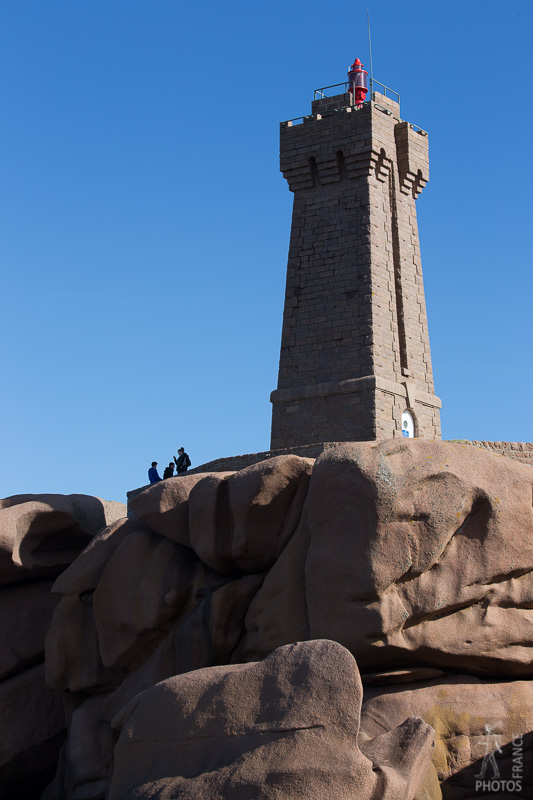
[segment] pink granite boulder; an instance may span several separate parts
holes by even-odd
[[[74,559],[95,534],[110,522],[125,514],[125,505],[117,503],[109,503],[98,498],[82,495],[21,495],[6,498],[0,501],[0,586],[28,578],[30,569],[57,575]]]
[[[189,495],[194,486],[207,476],[203,473],[185,475],[164,480],[152,485],[134,497],[129,503],[129,511],[138,519],[154,531],[183,546],[190,547],[189,522]]]
[[[44,666],[42,663],[26,669],[0,682],[0,796],[5,798],[40,797],[40,791],[53,776],[59,752],[65,738],[65,725],[62,695],[46,687],[44,679]]]
[[[532,675],[531,646],[533,639],[533,513],[532,502],[533,472],[527,467],[471,447],[438,442],[393,440],[383,442],[341,445],[316,461],[307,507],[310,531],[310,545],[305,569],[307,602],[311,637],[330,636],[347,646],[364,668],[372,664],[417,662],[496,675]]]
[[[261,574],[230,578],[211,569],[202,562],[192,550],[154,532],[137,519],[124,519],[101,532],[66,571],[56,581],[52,592],[61,595],[47,638],[46,647],[47,682],[55,689],[72,691],[109,691],[118,687],[126,677],[139,671],[170,633],[174,642],[171,674],[229,661],[242,636],[247,610],[263,579]]]
[[[61,595],[47,642],[47,669],[50,685],[74,693],[99,693],[102,699],[69,718],[69,745],[74,756],[60,767],[61,786],[72,777],[72,794],[105,790],[110,798],[179,796],[183,798],[292,797],[351,798],[348,786],[375,800],[391,797],[435,800],[440,797],[439,779],[456,788],[475,766],[484,726],[449,734],[445,724],[438,750],[447,765],[467,738],[475,753],[470,761],[458,756],[457,769],[447,774],[437,758],[425,773],[415,754],[425,753],[416,716],[440,726],[440,714],[427,715],[424,703],[398,706],[377,733],[364,725],[357,741],[358,718],[344,692],[354,691],[353,665],[342,645],[357,658],[365,685],[377,693],[410,692],[414,682],[434,678],[445,692],[446,673],[460,670],[503,681],[532,675],[533,609],[532,470],[473,447],[436,442],[395,440],[332,446],[315,462],[295,457],[275,458],[233,474],[204,474],[166,481],[134,498],[137,519],[122,520],[101,532],[57,580],[53,590]],[[86,746],[77,720],[90,719],[95,757],[84,768],[74,755]],[[111,789],[109,785],[109,725],[112,719],[121,731]],[[250,715],[258,711],[279,727],[261,730]],[[318,739],[305,705],[323,715]],[[352,721],[335,724],[339,702]],[[459,678],[457,698],[472,702],[461,688],[469,679]],[[488,691],[488,704],[498,708],[496,688]],[[528,704],[527,690],[521,687],[518,702]],[[518,730],[527,738],[528,718]],[[99,765],[98,754],[106,753],[106,765]]]
[[[19,495],[0,500],[0,731],[0,782],[2,797],[37,797],[54,772],[59,750],[66,735],[62,695],[46,687],[44,662],[45,639],[59,599],[51,593],[52,580],[75,559],[95,534],[111,520],[124,515],[126,506],[82,495]],[[79,626],[75,625],[71,637],[79,639]],[[63,658],[64,652],[58,647],[58,657]]]
[[[333,638],[352,651],[363,671],[417,665],[473,671],[482,675],[508,676],[533,675],[530,646],[533,641],[533,511],[531,502],[533,479],[531,468],[469,446],[418,440],[391,440],[367,443],[346,443],[328,450],[316,461],[297,536],[303,547],[289,546],[282,552],[253,602],[246,620],[247,633],[238,650],[243,660],[255,659],[301,635],[307,624],[308,638]]]
[[[51,594],[52,583],[48,581],[34,581],[0,588],[0,681],[25,669],[44,659],[45,640],[54,611],[58,603],[58,598]]]
[[[394,800],[412,800],[429,764],[434,736],[432,728],[416,718],[406,719],[391,736],[388,732],[381,743],[375,742],[375,753],[384,760],[378,764],[362,754],[357,744],[362,690],[355,661],[345,649],[333,642],[317,641],[281,647],[261,663],[206,669],[168,679],[136,697],[116,717],[112,724],[120,733],[116,748],[109,800],[128,800],[132,798],[179,797],[186,800],[240,800],[247,798],[304,798],[308,800]]]
[[[52,589],[53,593],[61,598],[52,619],[46,642],[46,675],[48,685],[58,690],[70,691],[95,690],[103,691],[118,685],[124,677],[123,673],[104,667],[101,656],[93,606],[94,593],[107,566],[113,555],[125,538],[143,526],[141,522],[122,519],[103,529],[89,544],[77,560],[58,577]]]
[[[449,675],[444,678],[394,687],[379,686],[365,687],[361,724],[360,746],[364,754],[387,731],[393,730],[406,716],[417,715],[434,728],[436,736],[436,746],[432,756],[432,771],[445,797],[459,797],[465,800],[475,800],[481,796],[497,797],[506,800],[515,797],[523,798],[533,796],[533,681],[488,682],[469,675]],[[489,791],[483,790],[483,782],[493,785]]]
[[[273,458],[248,467],[233,474],[207,476],[196,484],[191,492],[189,503],[191,545],[202,561],[220,572],[231,574],[252,573],[270,569],[293,534],[299,522],[308,489],[313,460],[290,455]]]

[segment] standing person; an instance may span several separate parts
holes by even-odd
[[[151,468],[148,471],[148,475],[150,484],[154,484],[162,480],[157,471],[157,466],[158,462],[152,462]]]
[[[173,477],[174,471],[174,463],[170,461],[169,466],[165,468],[163,476],[163,480]]]
[[[192,465],[189,456],[185,451],[183,447],[178,449],[178,458],[174,457],[175,462],[178,475],[186,473],[188,468]]]

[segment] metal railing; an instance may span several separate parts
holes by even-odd
[[[377,91],[385,97],[400,105],[400,97],[399,93],[376,80],[371,78],[369,82],[370,90],[369,98],[363,105],[373,102],[375,106],[390,116],[393,112],[385,106],[378,103],[373,100],[373,94]],[[350,82],[346,81],[345,82],[322,87],[314,90],[314,101],[319,100],[334,96],[342,93],[347,94],[350,87]],[[280,127],[291,127],[315,118],[313,114],[291,119],[280,123]],[[354,98],[354,92],[351,92],[350,102],[347,106],[337,110],[341,111],[346,108],[355,107]],[[412,128],[423,135],[427,135],[426,131],[412,124]],[[337,91],[333,93],[328,92],[335,88]],[[352,88],[355,89],[355,84],[352,84]],[[343,91],[338,91],[341,86]]]
[[[343,92],[337,92],[337,94],[344,93],[348,93],[349,82],[343,82],[345,83],[340,83],[320,88],[314,90],[314,100],[320,99],[324,99],[325,97],[334,96],[332,95],[326,95],[325,92],[330,89],[337,88],[341,86],[345,88]]]
[[[412,123],[409,123],[410,127],[413,131],[422,135],[427,136],[427,131],[416,125]]]
[[[369,100],[371,100],[375,91],[377,91],[395,102],[400,106],[400,97],[399,93],[384,84],[371,78],[369,82],[369,87],[370,91]],[[343,86],[343,92],[338,91],[337,94],[349,92],[350,84],[347,80],[347,82],[331,85],[314,90],[314,100],[327,98],[333,95],[326,94],[327,90],[338,89]]]
[[[395,102],[400,106],[400,97],[399,93],[393,90],[385,85],[374,79],[370,79],[370,96],[372,97],[374,92],[377,91]],[[382,91],[376,88],[376,86],[381,87]],[[387,94],[388,91],[391,94]]]

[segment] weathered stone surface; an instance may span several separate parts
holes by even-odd
[[[121,731],[115,750],[115,762],[109,800],[178,796],[183,799],[230,800],[246,797],[285,798],[371,800],[379,786],[382,800],[412,798],[427,768],[433,743],[433,730],[418,719],[409,720],[375,747],[375,753],[384,759],[384,768],[362,755],[357,746],[362,690],[355,662],[347,651],[335,643],[322,641],[291,645],[278,650],[261,663],[206,669],[167,680],[135,698],[117,716],[112,725]]]
[[[29,570],[50,570],[57,574],[68,565],[99,530],[125,513],[125,505],[117,503],[108,503],[97,498],[81,495],[20,495],[0,500],[0,586],[28,578]]]
[[[309,547],[296,549],[295,541],[281,553],[247,615],[247,635],[238,649],[244,659],[255,659],[290,641],[292,631],[302,631],[302,609],[305,601],[309,638],[331,637],[345,646],[355,655],[363,673],[419,665],[505,676],[532,675],[533,606],[533,513],[531,502],[533,475],[529,468],[470,447],[437,442],[387,440],[374,443],[348,443],[329,449],[316,461],[298,533],[301,542],[308,537]],[[281,610],[298,594],[302,598],[293,614],[274,611],[273,598]]]
[[[465,675],[450,675],[445,678],[396,688],[365,687],[362,710],[360,746],[364,753],[368,754],[366,743],[393,729],[409,715],[419,716],[435,729],[436,745],[432,758],[433,767],[446,797],[474,798],[487,795],[475,786],[483,767],[483,757],[495,749],[494,758],[501,781],[513,780],[513,752],[522,769],[515,769],[515,778],[520,774],[522,789],[516,793],[505,790],[486,793],[491,797],[529,797],[533,790],[533,686],[533,681],[517,681],[493,683]],[[484,780],[494,779],[494,769],[486,767]]]
[[[139,666],[128,673],[124,680],[112,693],[105,695],[102,711],[102,719],[109,723],[123,707],[137,695],[181,671],[181,667],[176,639],[176,628],[171,628],[166,635]]]
[[[53,775],[61,745],[66,735],[62,696],[45,685],[44,651],[46,634],[60,598],[51,594],[52,580],[73,561],[98,530],[125,513],[125,506],[82,495],[19,495],[0,500],[0,781],[2,796],[27,798],[40,796],[41,790]],[[85,627],[75,624],[70,637],[63,633],[71,646],[80,639]],[[53,656],[60,661],[65,661],[65,650],[58,645]]]
[[[129,501],[129,509],[135,516],[154,531],[183,546],[190,547],[189,526],[189,494],[198,481],[205,478],[205,474],[186,475],[167,479],[151,486]]]
[[[47,671],[50,685],[70,691],[106,694],[91,726],[97,736],[140,692],[143,699],[155,684],[165,685],[199,669],[262,660],[285,644],[328,637],[345,646],[360,663],[364,682],[377,693],[410,691],[417,681],[433,678],[443,684],[449,671],[464,670],[497,680],[533,674],[530,655],[532,636],[533,517],[531,503],[533,478],[529,468],[467,446],[409,440],[331,445],[316,462],[285,457],[229,475],[197,475],[191,490],[147,492],[142,519],[124,519],[102,531],[57,580],[53,590],[62,596],[47,641]],[[171,796],[177,785],[185,797],[217,797],[216,791],[241,792],[241,770],[248,756],[235,750],[230,763],[186,786],[163,778],[138,776],[141,796]],[[392,746],[387,728],[381,741],[361,740],[362,754],[382,764],[380,774],[389,775],[397,738],[411,740],[409,716],[425,716],[412,705],[394,717]],[[405,780],[397,797],[436,800],[440,797],[439,780],[461,782],[468,765],[446,778],[435,761],[416,790]],[[274,760],[263,763],[252,757],[245,792],[277,772]],[[83,786],[98,788],[105,772],[88,766]],[[60,774],[64,783],[68,765],[64,756]],[[304,781],[302,792],[315,791]]]
[[[52,620],[46,643],[46,675],[48,685],[59,690],[75,691],[96,689],[100,691],[116,687],[124,677],[122,672],[103,667],[93,605],[94,593],[108,564],[124,539],[144,526],[139,521],[123,518],[107,527],[94,537],[77,560],[58,577],[52,589],[53,593],[62,596]]]
[[[200,583],[207,569],[190,552],[161,536],[141,531],[132,533],[121,543],[106,567],[93,595],[93,606],[102,661],[108,667],[121,668],[135,665],[141,657],[145,657],[152,644],[161,638],[176,615],[176,609],[181,610],[188,602],[192,589],[198,582],[197,572],[201,572]]]
[[[104,796],[107,787],[112,766],[114,741],[110,724],[102,719],[102,707],[107,695],[98,695],[88,699],[72,711],[69,723],[69,734],[65,749],[64,791],[66,797],[98,798]]]
[[[304,509],[304,516],[297,530],[272,568],[268,572],[262,585],[253,599],[245,619],[246,632],[232,658],[233,663],[260,660],[281,645],[295,641],[303,641],[309,639],[309,625],[305,592],[305,562],[309,546],[309,529],[306,523]]]
[[[263,579],[263,574],[252,574],[236,579],[212,570],[201,561],[193,551],[151,531],[141,521],[124,519],[101,532],[84,551],[73,565],[60,576],[52,590],[62,596],[52,621],[46,644],[47,681],[54,688],[72,691],[106,691],[118,687],[127,675],[137,674],[166,637],[172,630],[173,650],[171,671],[160,677],[229,661],[243,634],[245,614]]]
[[[53,613],[59,600],[50,593],[52,584],[48,581],[20,584],[0,588],[0,681],[13,674],[44,660],[45,639]]]
[[[412,667],[407,669],[390,670],[386,671],[366,672],[362,675],[362,680],[365,685],[377,685],[382,686],[387,685],[410,684],[417,682],[435,679],[444,676],[446,673],[442,670],[432,667]]]
[[[73,748],[80,758],[72,756],[68,747],[64,751],[55,785],[51,786],[47,800],[63,800],[64,795],[58,792],[57,786],[70,786],[64,797],[74,800],[82,796],[88,800],[101,798],[106,791],[109,767],[107,754],[103,763],[98,762],[98,753],[108,753],[109,722],[123,706],[141,692],[171,676],[213,663],[228,663],[241,634],[244,616],[254,593],[263,577],[252,575],[218,585],[221,577],[198,562],[203,573],[203,581],[192,581],[188,588],[195,587],[204,595],[191,612],[173,621],[170,627],[161,625],[155,630],[142,629],[142,621],[147,622],[151,613],[158,613],[158,595],[143,604],[141,596],[138,631],[126,630],[125,639],[134,643],[127,660],[127,671],[105,669],[101,660],[95,622],[89,607],[70,595],[63,598],[48,641],[50,657],[47,661],[52,680],[66,688],[77,690],[82,689],[107,693],[97,695],[101,702],[92,704],[87,724],[91,730],[84,732],[82,724],[75,720],[85,720],[86,703],[68,719],[69,745],[74,736]],[[66,648],[57,645],[57,638],[75,624],[83,633],[79,640],[72,634],[66,642]],[[72,663],[66,665],[57,660],[56,653],[66,652]],[[110,602],[119,605],[122,583],[117,587],[117,594],[109,596]],[[124,629],[118,625],[119,652]],[[85,761],[80,754],[86,745],[90,750]],[[181,551],[185,550],[159,537],[154,537]],[[75,614],[84,615],[81,623],[76,621]],[[153,572],[148,562],[146,572]],[[189,600],[192,608],[194,599],[192,594]],[[106,690],[116,687],[111,694]],[[65,607],[65,617],[60,616]]]
[[[234,574],[259,572],[271,567],[297,527],[307,492],[313,461],[287,454],[250,466],[230,476],[212,475],[197,483],[191,492],[189,503],[191,545],[204,563],[223,573]]]
[[[106,567],[112,556],[125,537],[137,530],[149,530],[140,521],[122,518],[109,525],[94,536],[77,559],[56,579],[53,589],[54,594],[64,596],[71,594],[83,595],[83,593],[94,592]]]
[[[99,498],[82,494],[61,495],[55,494],[22,494],[0,499],[0,509],[4,509],[30,502],[40,502],[54,507],[59,507],[72,513],[74,519],[85,531],[92,535],[106,525],[111,524],[125,515],[125,504],[114,501],[109,501]]]
[[[61,599],[54,613],[45,646],[46,681],[49,686],[57,690],[74,692],[84,690],[106,691],[115,688],[124,679],[123,672],[105,668],[102,661],[92,605],[92,599],[90,595],[80,598],[73,595],[67,595]]]
[[[15,676],[0,683],[0,789],[4,798],[14,797],[39,785],[43,786],[53,775],[59,749],[65,737],[65,729],[62,695],[46,687],[44,681],[44,664],[26,670]]]

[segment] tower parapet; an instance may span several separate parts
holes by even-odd
[[[280,448],[327,441],[356,441],[410,435],[426,438],[440,438],[440,401],[434,393],[415,201],[429,178],[427,133],[400,119],[398,102],[374,92],[370,101],[357,105],[349,92],[313,101],[312,114],[299,124],[280,124],[280,166],[294,197],[279,370],[277,389],[272,393],[273,412],[271,448]]]

